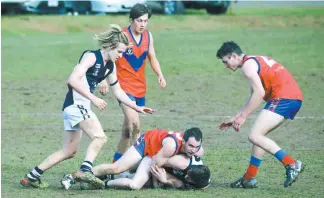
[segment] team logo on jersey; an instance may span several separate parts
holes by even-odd
[[[98,76],[99,71],[100,70],[96,68],[93,73],[93,76]]]
[[[132,55],[133,53],[132,48],[127,48],[126,51],[127,56],[128,55]]]

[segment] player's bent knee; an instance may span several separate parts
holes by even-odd
[[[69,152],[68,158],[71,159],[69,158],[74,158],[77,152],[78,151],[74,151],[70,153]]]
[[[78,150],[74,150],[72,151],[64,152],[65,154],[65,159],[70,159],[74,157],[76,155],[77,151]]]
[[[142,188],[142,186],[135,183],[136,182],[131,182],[130,187],[129,185],[130,189],[134,190],[138,190]]]
[[[93,139],[94,140],[99,140],[101,144],[103,144],[107,143],[108,139],[106,135],[102,135],[98,136],[94,136]]]
[[[127,170],[127,168],[125,168],[121,163],[120,165],[119,161],[116,161],[113,165],[111,169],[112,174],[118,174],[123,172]]]
[[[259,142],[259,137],[261,136],[257,135],[251,134],[248,136],[248,139],[251,143],[256,144]]]

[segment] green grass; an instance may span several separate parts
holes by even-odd
[[[84,192],[76,188],[66,191],[60,188],[59,181],[63,174],[76,170],[82,161],[89,139],[83,138],[79,152],[74,159],[66,161],[46,172],[43,178],[53,186],[49,190],[25,189],[20,186],[19,181],[30,169],[54,151],[62,147],[63,127],[61,117],[61,109],[66,91],[66,81],[83,50],[97,48],[91,38],[94,32],[102,31],[111,22],[127,26],[127,16],[96,16],[92,17],[40,16],[2,17],[2,101],[2,197],[112,197],[255,197],[321,197],[323,193],[324,174],[323,172],[324,146],[323,101],[324,67],[322,63],[321,52],[324,44],[323,33],[324,28],[323,15],[312,14],[295,16],[282,14],[274,17],[260,16],[253,12],[255,16],[213,16],[201,15],[179,16],[154,16],[150,22],[150,29],[154,36],[156,52],[169,85],[165,91],[160,89],[155,75],[147,64],[148,87],[147,105],[157,109],[156,116],[142,116],[142,131],[156,127],[174,130],[182,130],[192,126],[200,126],[204,133],[204,146],[206,150],[204,161],[212,171],[212,185],[207,191],[185,191],[149,190],[133,191],[111,190]],[[231,189],[226,185],[242,175],[248,164],[250,148],[247,136],[256,114],[248,120],[240,133],[218,131],[218,125],[223,119],[214,116],[234,115],[247,98],[248,94],[247,83],[240,74],[228,71],[215,56],[216,51],[224,40],[236,40],[248,54],[269,55],[285,65],[294,76],[303,90],[305,101],[298,117],[314,116],[314,119],[298,119],[284,125],[278,130],[271,133],[270,137],[293,156],[305,162],[307,166],[299,181],[290,188],[283,188],[284,170],[280,163],[270,155],[266,155],[258,176],[262,188],[254,190]],[[108,108],[103,112],[94,109],[102,123],[109,140],[94,164],[110,162],[119,137],[122,121],[121,111],[110,93],[107,98]]]

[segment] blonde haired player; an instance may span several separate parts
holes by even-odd
[[[86,155],[79,171],[72,175],[78,181],[86,181],[98,187],[104,185],[102,181],[93,176],[92,171],[92,165],[103,145],[107,142],[107,138],[100,123],[95,114],[91,111],[90,104],[92,103],[101,110],[104,110],[107,104],[104,100],[99,98],[93,94],[98,84],[107,77],[114,94],[121,102],[138,112],[143,113],[147,112],[152,113],[152,109],[138,106],[132,102],[121,88],[117,79],[116,70],[114,62],[118,59],[127,48],[129,41],[127,37],[118,25],[110,25],[107,31],[94,36],[98,42],[101,49],[97,50],[88,50],[84,51],[80,58],[79,62],[75,67],[67,82],[68,86],[68,92],[65,99],[63,107],[63,113],[64,127],[65,131],[64,136],[63,149],[55,152],[49,156],[40,164],[31,170],[20,182],[24,186],[29,186],[37,188],[46,188],[50,185],[39,180],[44,171],[61,162],[67,159],[73,158],[79,147],[82,131],[90,137],[91,141],[87,149]],[[67,189],[71,186],[62,179],[62,184]]]

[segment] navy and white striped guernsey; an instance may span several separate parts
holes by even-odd
[[[93,66],[88,69],[85,76],[82,80],[83,82],[83,86],[87,88],[93,94],[98,84],[103,80],[110,74],[111,74],[114,68],[114,62],[110,61],[110,60],[105,64],[101,53],[100,50],[87,50],[82,53],[82,54],[79,60],[79,64],[81,60],[85,53],[94,53],[96,57],[96,61]],[[68,86],[68,92],[66,95],[62,110],[63,110],[67,107],[74,104],[79,105],[81,105],[88,109],[89,107],[90,109],[90,100],[89,100],[81,95],[77,92],[69,85]]]

